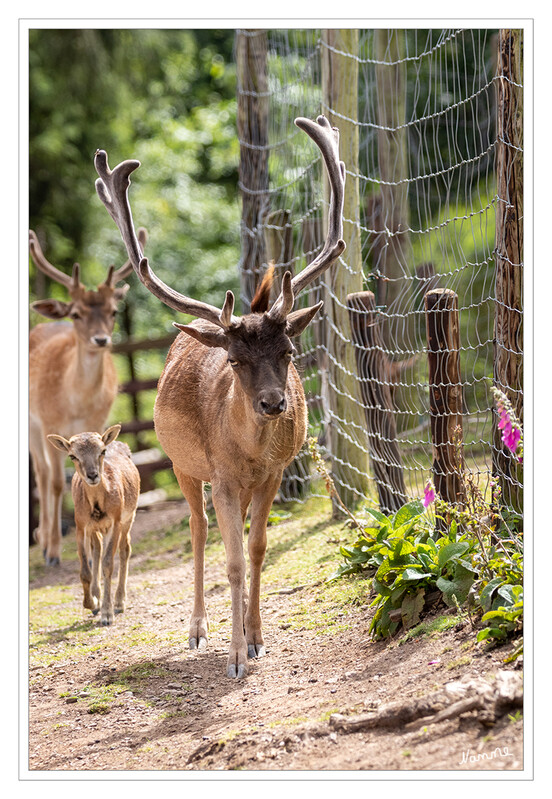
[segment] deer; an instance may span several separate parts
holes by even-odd
[[[47,566],[59,566],[61,559],[61,505],[65,486],[64,457],[47,443],[47,434],[56,432],[68,438],[81,431],[103,429],[118,390],[118,380],[111,353],[112,335],[118,306],[128,291],[129,285],[116,286],[134,270],[129,260],[120,269],[110,266],[105,280],[94,290],[87,290],[80,280],[80,266],[75,262],[71,276],[51,264],[45,257],[35,231],[29,230],[30,254],[38,269],[67,289],[70,298],[67,302],[50,297],[30,304],[37,313],[56,322],[39,324],[31,329],[29,345],[29,440],[31,456],[40,503],[38,528],[34,532],[35,539],[42,548]],[[147,241],[147,231],[142,227],[137,233],[142,248]]]
[[[73,461],[75,468],[72,483],[77,546],[80,563],[80,577],[84,593],[83,606],[95,615],[100,611],[101,625],[108,626],[113,623],[114,615],[124,611],[131,544],[130,533],[135,516],[140,488],[139,472],[132,460],[129,447],[116,439],[121,429],[121,424],[110,426],[103,434],[95,432],[82,432],[68,439],[58,434],[47,434],[50,444]],[[117,548],[119,552],[118,583],[113,604],[111,586],[114,558]],[[92,569],[88,561],[92,554]]]
[[[252,301],[252,312],[242,317],[234,316],[234,294],[227,290],[222,309],[180,294],[160,280],[144,257],[135,233],[129,197],[130,174],[141,165],[137,160],[123,161],[111,171],[105,150],[95,151],[96,192],[119,229],[133,268],[146,288],[172,310],[197,317],[191,324],[172,323],[180,330],[169,351],[159,382],[154,409],[154,421],[157,438],[173,464],[174,473],[191,512],[189,522],[194,563],[194,600],[189,629],[189,648],[203,650],[208,643],[208,619],[204,599],[204,557],[208,524],[204,491],[205,482],[211,483],[212,499],[224,546],[231,597],[232,631],[225,674],[233,680],[247,676],[249,660],[266,655],[260,611],[261,571],[267,544],[267,520],[285,469],[304,445],[307,427],[307,407],[301,380],[293,362],[293,338],[300,335],[324,303],[292,310],[299,291],[333,265],[345,249],[342,219],[346,165],[339,158],[339,131],[320,115],[315,122],[299,116],[294,123],[311,137],[322,153],[331,187],[327,239],[317,257],[297,275],[283,274],[280,292],[269,309],[265,300]],[[250,569],[249,592],[246,585],[246,566],[243,543],[245,519],[250,506],[248,549]]]

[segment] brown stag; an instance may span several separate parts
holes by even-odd
[[[68,438],[83,431],[103,429],[118,389],[118,380],[110,352],[112,335],[118,305],[128,290],[128,285],[115,286],[133,271],[130,260],[117,270],[110,267],[105,281],[94,290],[87,290],[80,280],[80,267],[75,263],[71,277],[48,262],[32,229],[29,233],[30,253],[37,267],[52,279],[64,286],[70,295],[68,302],[50,298],[34,302],[31,306],[38,313],[57,322],[36,325],[30,332],[29,377],[29,402],[30,408],[29,443],[40,503],[39,524],[34,536],[43,549],[47,565],[59,565],[61,556],[61,504],[65,483],[63,454],[53,449],[47,441],[47,434],[56,433]],[[147,233],[142,227],[137,234],[141,245],[145,245]],[[60,322],[67,316],[71,322]]]
[[[247,658],[265,655],[259,604],[261,570],[266,548],[266,527],[270,508],[281,482],[283,469],[291,462],[304,443],[307,425],[307,411],[303,387],[292,361],[294,349],[291,339],[303,331],[323,304],[292,311],[297,293],[334,263],[346,247],[341,235],[345,168],[338,155],[339,133],[322,115],[315,122],[300,117],[294,122],[315,141],[323,154],[331,188],[328,233],[324,247],[315,260],[293,279],[289,271],[283,276],[280,294],[269,310],[249,314],[241,318],[233,316],[234,295],[228,290],[222,310],[184,296],[164,284],[152,271],[135,235],[128,195],[131,174],[140,164],[137,160],[124,161],[111,171],[105,151],[96,151],[97,193],[119,228],[130,259],[142,283],[171,309],[201,318],[188,325],[174,324],[182,331],[170,349],[158,387],[154,416],[156,433],[173,466],[176,477],[190,508],[190,524],[194,561],[194,603],[189,632],[189,646],[203,648],[207,645],[208,623],[204,600],[204,552],[207,535],[204,483],[211,483],[213,501],[225,549],[232,604],[232,633],[226,675],[240,678],[247,673]],[[248,542],[250,565],[250,592],[246,587],[246,566],[243,548],[244,521],[251,505],[251,520]]]

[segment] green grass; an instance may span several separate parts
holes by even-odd
[[[344,606],[367,604],[367,582],[353,578],[327,583],[339,563],[338,543],[352,542],[357,534],[348,527],[344,519],[332,519],[331,502],[326,498],[314,497],[303,503],[277,508],[268,531],[268,545],[262,580],[262,602],[278,591],[299,588],[292,596],[291,611],[285,620],[291,630],[309,630],[325,637],[346,629]],[[121,624],[108,629],[100,626],[97,618],[82,608],[82,591],[78,575],[78,562],[73,534],[64,539],[64,561],[76,561],[72,584],[54,584],[31,589],[29,595],[30,621],[29,636],[31,665],[43,667],[61,661],[77,662],[99,651],[106,660],[114,654],[137,649],[187,646],[186,624],[175,626],[174,630],[152,631],[145,623]],[[187,525],[180,523],[142,536],[133,546],[129,579],[132,590],[142,592],[151,586],[156,592],[154,602],[162,614],[164,606],[180,602],[182,597],[171,588],[163,593],[162,582],[144,574],[146,568],[160,573],[166,566],[191,562],[192,554]],[[206,549],[206,565],[224,571],[225,554],[219,530],[211,526]],[[42,554],[33,546],[30,556],[30,581],[44,573]],[[205,589],[217,590],[220,583],[214,582]],[[220,589],[228,591],[227,583],[224,578]],[[218,623],[215,618],[210,625],[217,627]]]

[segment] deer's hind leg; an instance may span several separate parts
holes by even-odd
[[[208,619],[204,599],[204,557],[208,527],[208,520],[205,508],[204,485],[201,480],[190,477],[174,466],[174,471],[183,494],[188,503],[190,510],[190,527],[194,564],[194,605],[190,620],[189,633],[189,648],[194,649],[203,649],[207,646],[208,638]]]

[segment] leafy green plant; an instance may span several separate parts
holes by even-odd
[[[339,548],[344,561],[332,578],[363,572],[372,579],[371,586],[376,595],[371,604],[376,609],[370,628],[375,637],[385,637],[394,633],[401,624],[408,629],[419,623],[427,593],[439,589],[446,605],[453,608],[465,602],[477,574],[467,557],[473,549],[473,543],[460,533],[457,525],[453,524],[447,534],[436,537],[429,517],[420,500],[413,500],[388,517],[375,509],[368,509],[372,526],[363,530],[351,546]]]

